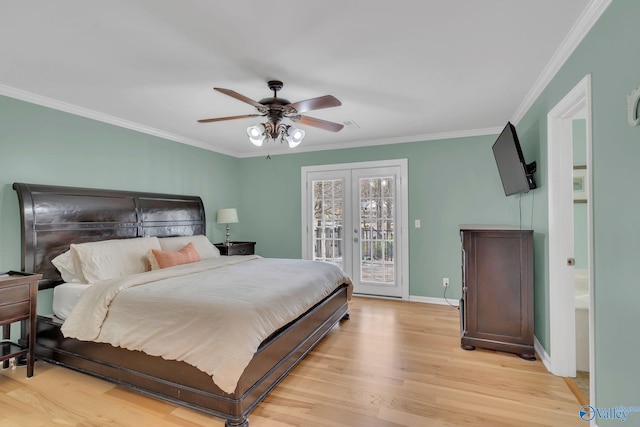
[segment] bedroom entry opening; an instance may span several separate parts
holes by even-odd
[[[344,270],[352,278],[355,293],[369,295],[400,298],[408,298],[408,290],[402,279],[407,276],[403,268],[406,251],[403,246],[407,239],[403,236],[403,216],[406,211],[402,205],[407,197],[403,195],[403,166],[395,162],[369,162],[354,164],[303,168],[303,220],[303,258],[335,264]]]

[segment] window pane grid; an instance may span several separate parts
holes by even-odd
[[[343,182],[340,178],[335,180],[321,180],[312,182],[313,192],[313,221],[314,243],[313,260],[331,263],[343,268],[343,202],[342,198],[343,192]]]
[[[359,202],[361,214],[360,227],[360,250],[361,258],[360,279],[364,282],[391,284],[395,283],[395,268],[393,251],[394,241],[394,196],[393,192],[394,184],[394,177],[379,177],[377,178],[360,178],[360,193]]]

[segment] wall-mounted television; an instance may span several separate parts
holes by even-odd
[[[536,170],[536,161],[527,164],[524,159],[515,127],[509,121],[495,142],[492,147],[493,152],[500,176],[506,197],[513,194],[524,193],[536,188],[535,180],[533,175]]]

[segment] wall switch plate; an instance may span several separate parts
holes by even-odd
[[[443,278],[443,287],[448,287],[449,285],[449,278]]]
[[[415,228],[420,228],[421,226],[421,221],[418,219],[416,219],[415,222]]]

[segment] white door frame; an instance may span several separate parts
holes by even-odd
[[[548,135],[547,152],[549,190],[548,189],[549,241],[549,299],[550,321],[550,344],[549,369],[555,375],[572,378],[576,373],[575,318],[575,307],[574,286],[568,285],[574,283],[574,268],[567,267],[567,258],[574,258],[573,247],[573,197],[571,185],[573,169],[572,146],[572,120],[579,114],[584,115],[586,120],[587,167],[585,176],[588,202],[587,211],[589,302],[589,334],[590,392],[590,402],[593,407],[595,397],[594,368],[594,301],[592,196],[592,139],[591,76],[587,75],[547,114]]]
[[[310,215],[307,204],[308,195],[307,180],[307,174],[316,172],[375,168],[394,167],[400,167],[400,191],[396,196],[396,202],[400,211],[401,226],[399,232],[401,242],[399,256],[399,261],[397,265],[400,270],[398,276],[398,285],[401,289],[401,297],[404,301],[409,299],[409,261],[408,192],[408,159],[390,159],[392,160],[373,161],[312,166],[306,166],[301,168],[301,228],[302,259],[311,259],[309,252],[308,231],[310,226],[309,221]]]

